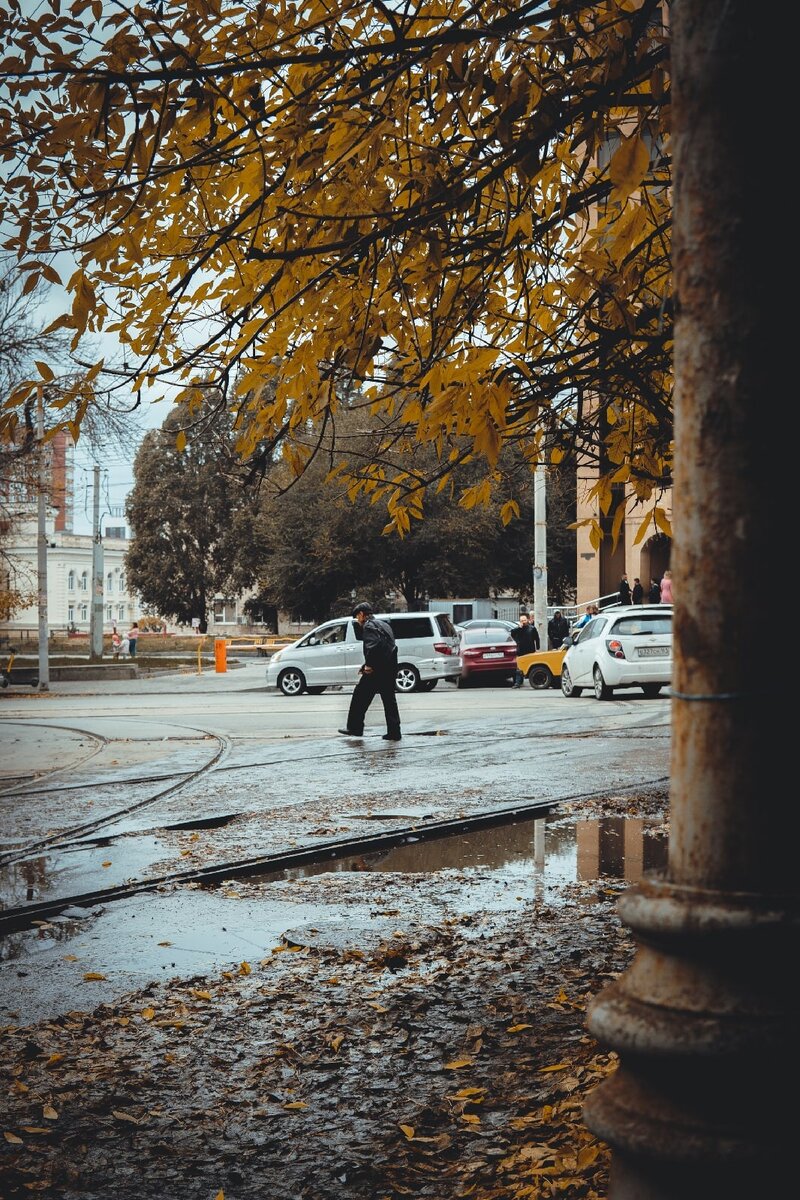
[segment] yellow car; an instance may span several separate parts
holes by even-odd
[[[517,666],[532,688],[539,690],[550,688],[558,688],[560,684],[562,662],[566,653],[566,647],[556,649],[536,652],[520,655],[517,659]]]

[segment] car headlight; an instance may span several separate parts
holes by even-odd
[[[270,663],[280,661],[283,651],[284,650],[278,650],[271,656]]]

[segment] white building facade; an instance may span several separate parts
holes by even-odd
[[[93,577],[93,536],[56,529],[52,515],[48,515],[46,526],[47,540],[47,605],[49,632],[90,632]],[[123,632],[142,615],[138,596],[128,588],[124,559],[129,545],[124,528],[116,528],[101,538],[103,577],[103,629],[108,634],[116,628]],[[37,631],[39,617],[36,597],[38,574],[38,525],[34,515],[21,519],[6,545],[4,569],[9,573],[11,583],[25,593],[33,596],[33,603],[2,624],[6,631]]]

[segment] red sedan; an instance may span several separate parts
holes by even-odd
[[[495,626],[466,628],[462,631],[459,650],[462,661],[461,675],[458,681],[458,686],[463,687],[480,679],[498,682],[513,682],[516,670],[516,644],[511,638],[508,629],[499,625]]]

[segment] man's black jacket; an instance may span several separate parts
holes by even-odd
[[[390,626],[386,622],[370,616],[364,623],[360,630],[364,648],[364,665],[370,667],[375,673],[389,669],[394,670],[396,665],[397,655],[395,639]]]
[[[525,626],[519,626],[510,631],[510,635],[516,644],[518,656],[539,650],[540,646],[540,641],[538,632],[535,626],[531,623]]]

